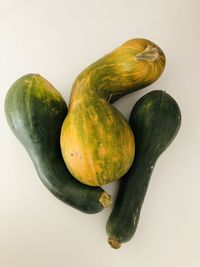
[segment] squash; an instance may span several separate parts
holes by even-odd
[[[122,178],[120,185],[119,190],[115,204],[107,223],[106,229],[109,237],[108,240],[109,244],[114,248],[120,248],[121,243],[129,241],[133,236],[136,230],[138,224],[140,213],[151,175],[158,157],[163,153],[173,140],[177,134],[181,124],[181,113],[178,105],[172,97],[163,91],[153,91],[141,97],[132,110],[129,121],[135,137],[136,145],[136,151],[134,163],[127,174]]]
[[[127,42],[112,52],[85,69],[77,78],[72,88],[69,105],[69,112],[62,126],[60,142],[62,154],[67,167],[74,177],[81,182],[93,186],[97,186],[106,184],[122,177],[128,170],[133,162],[135,150],[134,147],[134,137],[127,121],[118,110],[109,103],[115,101],[119,98],[129,93],[142,88],[154,82],[161,74],[165,65],[165,57],[160,48],[150,41],[143,39],[134,39]]]
[[[90,213],[95,213],[101,211],[104,207],[108,206],[112,203],[111,198],[102,188],[98,187],[95,188],[84,185],[73,178],[67,169],[61,154],[59,139],[60,139],[60,132],[63,121],[67,114],[67,107],[65,102],[59,92],[45,79],[39,75],[35,74],[28,74],[17,80],[10,88],[6,96],[5,103],[5,112],[8,123],[13,132],[25,148],[33,162],[37,172],[41,180],[50,192],[65,203],[83,212]]]

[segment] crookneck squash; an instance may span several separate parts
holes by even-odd
[[[45,79],[39,75],[35,74],[29,74],[20,78],[12,85],[7,94],[5,101],[5,112],[8,123],[13,132],[26,149],[35,166],[37,173],[44,184],[57,198],[79,210],[88,213],[95,213],[101,211],[105,207],[111,205],[111,198],[102,188],[98,187],[94,188],[83,184],[74,179],[67,169],[62,157],[60,149],[60,132],[63,121],[67,114],[67,107],[65,102],[59,92]]]
[[[134,163],[129,170],[121,180],[119,190],[115,204],[107,223],[107,227],[108,241],[113,248],[119,248],[121,244],[130,240],[134,234],[137,227],[141,209],[153,169],[158,158],[166,149],[174,139],[177,134],[181,124],[181,113],[177,103],[172,97],[163,91],[152,91],[141,98],[132,109],[129,122],[135,136],[136,144],[136,151]]]
[[[159,47],[150,41],[143,39],[134,39],[127,42],[112,52],[85,69],[77,78],[72,88],[69,106],[69,112],[63,124],[61,132],[61,149],[64,160],[69,170],[73,176],[83,183],[93,186],[102,185],[122,177],[128,170],[133,162],[135,150],[134,147],[134,136],[126,120],[118,110],[110,104],[119,98],[129,93],[145,87],[155,81],[162,74],[165,64],[165,56]]]

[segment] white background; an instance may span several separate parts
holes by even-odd
[[[127,267],[131,266],[144,267],[200,267],[199,249],[200,245],[200,97],[199,79],[200,75],[200,0],[142,0],[138,1],[130,0],[62,0],[37,0],[31,1],[23,0],[0,0],[0,150],[1,169],[0,174],[0,267],[60,267],[64,266],[75,267],[100,267],[104,266]],[[136,37],[148,38],[158,44],[166,54],[167,62],[166,68],[161,78],[148,88],[128,96],[115,104],[127,118],[135,101],[150,90],[161,89],[166,91],[176,99],[182,111],[182,125],[179,134],[168,150],[161,156],[156,165],[144,203],[137,232],[131,241],[123,245],[120,250],[113,250],[107,243],[105,225],[111,208],[95,215],[87,215],[69,207],[52,196],[40,181],[32,164],[25,150],[11,132],[5,119],[3,106],[6,92],[15,80],[26,73],[39,73],[50,81],[62,94],[68,103],[71,85],[76,77],[85,67],[128,40]],[[113,183],[105,187],[115,198],[117,186]]]

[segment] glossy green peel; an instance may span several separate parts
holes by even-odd
[[[107,223],[106,229],[109,237],[108,240],[109,244],[114,248],[119,248],[121,244],[130,240],[133,236],[137,228],[138,223],[142,206],[148,187],[151,175],[158,157],[163,153],[175,138],[179,130],[181,123],[181,113],[178,105],[174,99],[164,91],[152,91],[141,98],[133,108],[130,117],[129,122],[135,136],[136,146],[136,152],[134,162],[127,174],[121,179],[119,190],[115,204]]]
[[[97,213],[112,203],[111,197],[100,187],[92,188],[78,182],[70,173],[66,167],[61,154],[59,141],[61,128],[63,121],[67,114],[67,107],[65,102],[59,92],[44,78],[37,74],[29,74],[20,78],[12,85],[7,94],[5,101],[5,112],[8,123],[14,134],[23,145],[28,153],[32,161],[41,180],[50,192],[65,203],[85,213]]]

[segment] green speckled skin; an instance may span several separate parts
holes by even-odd
[[[94,188],[82,184],[72,177],[72,176],[67,169],[61,154],[59,141],[61,128],[63,121],[67,114],[67,107],[65,102],[59,92],[45,79],[39,75],[35,74],[28,74],[17,80],[8,91],[5,101],[5,112],[8,123],[13,132],[18,139],[24,146],[33,162],[39,176],[44,185],[59,199],[71,206],[86,213],[96,213],[102,210],[104,207],[100,204],[99,199],[104,191],[99,187]]]
[[[140,38],[132,39],[126,42],[110,53],[106,55],[82,71],[75,81],[71,93],[69,109],[79,101],[86,97],[90,97],[94,98],[101,97],[112,103],[121,97],[127,94],[146,87],[156,81],[164,71],[166,60],[164,53],[157,45],[149,40]]]
[[[81,182],[92,186],[103,185],[118,179],[122,177],[129,169],[134,159],[134,137],[126,119],[111,104],[119,98],[127,94],[145,87],[149,85],[159,78],[165,67],[165,56],[161,49],[155,44],[147,39],[133,39],[128,41],[87,68],[78,76],[73,85],[70,98],[68,114],[63,124],[61,132],[61,148],[63,157],[67,167],[74,177]],[[96,154],[96,149],[101,143],[101,151]],[[98,130],[91,130],[91,127]],[[91,142],[87,142],[90,138]]]
[[[135,160],[131,168],[121,181],[119,190],[115,204],[107,223],[107,233],[110,238],[111,245],[117,240],[118,244],[129,241],[133,236],[136,230],[143,202],[154,166],[158,158],[166,149],[171,143],[177,134],[181,124],[181,113],[178,105],[173,98],[163,91],[152,91],[141,98],[133,108],[130,117],[129,122],[135,136],[136,148]]]
[[[134,138],[130,127],[128,123],[117,109],[102,99],[92,99],[88,98],[84,101],[80,102],[66,118],[63,124],[61,134],[61,145],[63,157],[67,162],[67,166],[72,175],[81,182],[93,186],[99,186],[120,178],[130,167],[133,161],[134,153]],[[67,152],[65,149],[67,146]]]

